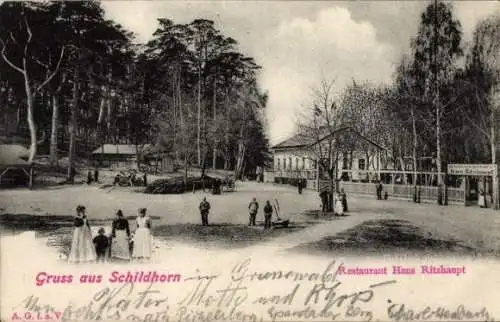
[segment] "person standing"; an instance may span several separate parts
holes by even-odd
[[[298,193],[301,194],[302,194],[303,187],[303,183],[301,179],[299,179],[298,182]]]
[[[332,191],[328,191],[327,196],[327,211],[329,212],[334,211],[335,204],[335,197],[333,192]]]
[[[201,214],[202,224],[204,226],[208,226],[208,216],[210,209],[210,205],[208,201],[207,202],[206,198],[205,196],[199,206],[200,214]]]
[[[343,216],[344,214],[342,198],[340,194],[341,193],[336,193],[335,197],[335,201],[334,210],[335,215],[339,216]]]
[[[479,191],[478,200],[478,204],[480,207],[481,208],[486,208],[486,196],[483,190],[481,188]]]
[[[148,185],[147,177],[147,173],[145,171],[143,176],[144,186],[147,187]]]
[[[134,185],[136,181],[136,176],[135,172],[132,172],[132,173],[129,178],[129,183],[131,187],[134,187]]]
[[[105,230],[104,228],[100,228],[96,237],[94,237],[93,242],[94,244],[97,257],[97,262],[105,262],[106,258],[106,253],[109,246],[109,240],[107,236],[105,236]]]
[[[346,194],[343,188],[342,188],[340,192],[340,195],[342,199],[343,208],[343,212],[348,212],[348,207]]]
[[[87,176],[87,183],[89,186],[92,182],[92,174],[90,170],[89,169]]]
[[[272,225],[271,222],[272,215],[273,211],[273,208],[269,201],[266,201],[266,203],[264,207],[264,229],[270,229]]]
[[[94,171],[94,181],[97,183],[99,183],[99,172],[97,166],[96,167]]]
[[[129,247],[130,233],[130,229],[129,225],[128,220],[124,218],[122,210],[118,210],[116,214],[116,218],[112,221],[112,234],[111,253],[111,257],[120,259],[125,260],[130,260],[130,251]]]
[[[249,211],[249,226],[256,226],[256,217],[258,212],[259,206],[258,201],[257,203],[255,196],[250,203],[248,207]]]
[[[381,181],[379,180],[377,184],[376,183],[377,193],[377,200],[382,200],[382,194],[383,186]]]
[[[322,212],[327,212],[327,198],[328,192],[325,190],[324,190],[319,193],[321,201],[322,207]]]
[[[151,218],[146,215],[147,208],[143,208],[139,209],[139,214],[136,220],[137,228],[134,234],[134,247],[132,253],[132,258],[135,259],[142,260],[146,259],[147,260],[151,258],[152,252],[152,246],[151,223]]]
[[[75,168],[76,167],[72,166],[70,168],[70,183],[74,183],[74,180],[77,173]]]
[[[95,262],[96,258],[97,258],[94,246],[92,240],[92,236],[90,228],[85,211],[85,207],[79,204],[76,209],[76,214],[74,218],[74,227],[73,236],[70,253],[68,259],[69,263],[84,263]]]

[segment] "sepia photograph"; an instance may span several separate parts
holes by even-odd
[[[500,1],[110,1],[0,1],[0,321],[75,321],[112,320],[201,322],[224,321],[495,321],[500,315],[497,271],[500,265]]]

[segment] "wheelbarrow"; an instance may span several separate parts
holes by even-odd
[[[277,219],[273,221],[272,222],[272,226],[274,226],[278,228],[287,228],[290,222],[290,220],[288,219],[284,219],[280,217],[280,210],[279,203],[277,199],[274,199],[274,207]]]

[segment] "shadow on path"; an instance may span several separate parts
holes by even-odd
[[[318,222],[316,221],[305,221],[298,223],[292,223],[286,228],[275,227],[271,230],[264,230],[263,222],[257,222],[257,226],[250,227],[242,224],[212,224],[208,226],[202,226],[198,224],[183,224],[157,225],[153,222],[152,234],[155,240],[170,242],[174,241],[203,247],[240,248],[251,246],[281,236],[299,231]],[[73,216],[36,215],[24,214],[2,214],[0,218],[0,234],[7,235],[18,234],[28,231],[33,231],[36,238],[47,238],[47,246],[57,248],[62,255],[69,255],[73,231]],[[113,218],[105,218],[107,219],[89,220],[90,225],[94,230],[100,227],[106,227],[110,229]],[[131,230],[135,229],[135,216],[127,216]],[[152,216],[153,221],[161,217]]]
[[[263,223],[257,223],[257,226],[249,226],[241,224],[212,224],[208,226],[202,226],[198,224],[185,224],[167,225],[159,226],[153,229],[153,234],[160,239],[168,239],[193,244],[208,246],[215,246],[233,248],[252,246],[258,243],[277,237],[296,232],[310,226],[313,222],[304,222],[302,223],[292,223],[286,228],[282,228],[274,227],[270,230],[264,230]]]
[[[332,236],[326,237],[318,241],[299,245],[290,249],[290,251],[302,252],[331,255],[333,253],[341,255],[368,256],[394,255],[421,256],[468,256],[475,257],[479,256],[496,257],[500,257],[500,251],[496,250],[477,249],[464,245],[462,241],[451,239],[447,240],[438,238],[422,228],[415,225],[409,221],[400,220],[382,219],[384,220],[370,220]]]

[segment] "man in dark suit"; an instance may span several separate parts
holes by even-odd
[[[206,201],[206,197],[204,197],[202,202],[200,203],[199,208],[201,214],[202,224],[204,226],[208,226],[208,216],[210,209],[210,205],[208,201]]]

